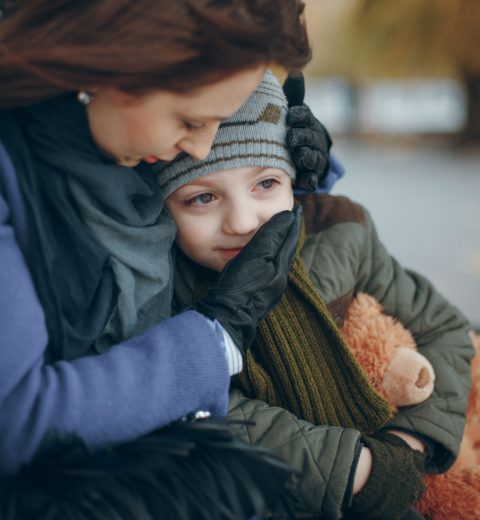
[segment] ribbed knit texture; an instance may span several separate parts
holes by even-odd
[[[261,399],[272,405],[277,405],[287,409],[300,418],[308,420],[313,423],[355,428],[363,432],[374,431],[384,424],[390,416],[391,407],[371,386],[366,375],[345,343],[325,304],[319,296],[298,253],[292,266],[286,291],[279,304],[260,325],[254,344],[247,353],[243,372],[234,378],[235,383],[249,396]]]
[[[184,153],[172,162],[160,163],[154,168],[157,175],[157,181],[165,198],[183,185],[195,179],[223,170],[249,166],[256,166],[266,168],[277,168],[285,171],[291,179],[295,179],[296,172],[286,145],[287,126],[286,121],[288,107],[286,98],[278,81],[271,71],[267,70],[261,83],[236,113],[221,123],[210,152],[206,159],[198,160]]]

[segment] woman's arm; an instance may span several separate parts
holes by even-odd
[[[132,439],[192,411],[203,409],[219,416],[226,411],[229,376],[225,357],[218,336],[202,315],[192,311],[183,313],[154,327],[141,336],[132,339],[112,348],[105,355],[88,357],[69,362],[45,364],[44,357],[48,341],[43,311],[38,300],[31,278],[11,225],[9,208],[4,198],[0,198],[0,473],[13,472],[36,451],[45,434],[53,430],[63,433],[76,432],[92,447]]]

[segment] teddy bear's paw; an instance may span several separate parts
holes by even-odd
[[[397,406],[406,406],[420,403],[429,397],[433,391],[435,376],[433,369],[430,363],[424,356],[408,347],[397,347],[391,360],[385,369],[382,385],[387,400]]]
[[[456,471],[452,469],[446,473],[441,475],[425,475],[426,490],[422,497],[415,504],[416,509],[424,516],[426,520],[450,520],[454,519],[465,520],[480,520],[480,474],[478,469],[469,471],[468,470]]]

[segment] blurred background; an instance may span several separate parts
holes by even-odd
[[[480,0],[306,0],[306,20],[313,48],[313,59],[306,71],[307,91],[306,102],[330,131],[334,140],[333,151],[347,170],[346,176],[335,185],[333,192],[346,195],[364,204],[372,213],[382,240],[393,255],[404,265],[425,274],[480,330]]]

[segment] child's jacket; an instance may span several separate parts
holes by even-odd
[[[452,465],[458,453],[464,425],[470,379],[470,361],[473,351],[468,335],[468,324],[459,311],[445,300],[424,277],[402,268],[388,253],[379,240],[371,218],[365,209],[345,198],[315,194],[302,197],[307,233],[301,256],[320,295],[327,304],[336,322],[340,325],[350,302],[357,292],[366,292],[375,297],[389,314],[393,315],[413,333],[420,352],[430,360],[436,373],[435,389],[431,398],[416,406],[401,409],[388,426],[423,434],[434,441],[435,453],[426,465],[431,472],[445,471]],[[301,477],[296,490],[298,499],[296,518],[319,516],[339,519],[356,446],[360,435],[356,430],[325,426],[316,426],[298,419],[283,409],[270,406],[261,401],[247,398],[236,388],[231,393],[229,417],[251,420],[256,424],[243,428],[243,435],[251,442],[271,447],[300,471]]]

